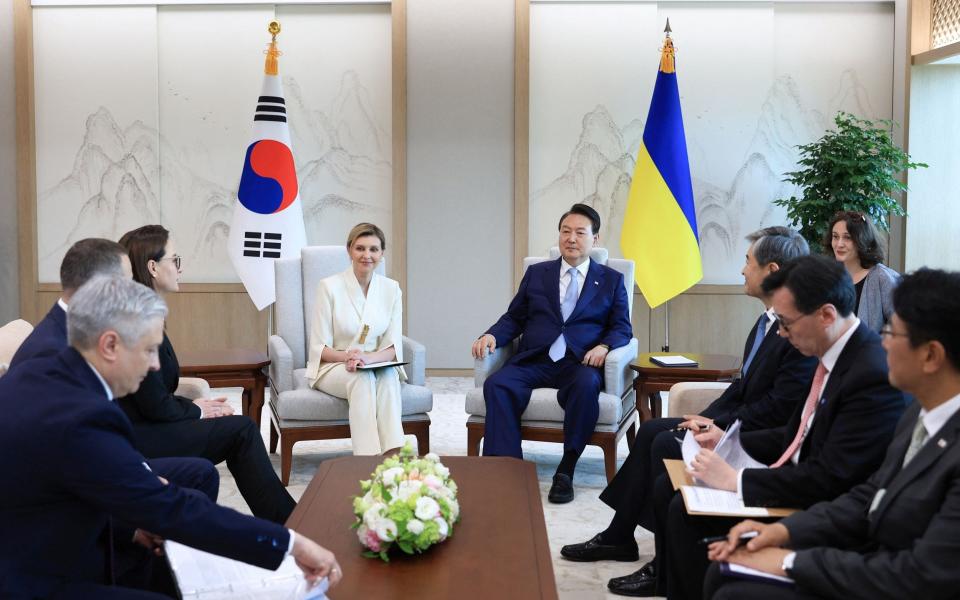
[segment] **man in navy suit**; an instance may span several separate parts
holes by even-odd
[[[607,528],[586,542],[564,546],[560,554],[569,560],[584,562],[603,560],[636,561],[639,557],[634,531],[638,525],[650,531],[655,531],[651,494],[656,478],[665,473],[663,458],[680,459],[682,434],[673,429],[693,429],[699,438],[718,437],[733,422],[741,420],[741,432],[783,426],[805,395],[813,376],[818,360],[803,355],[779,334],[771,299],[762,289],[763,279],[791,260],[809,253],[808,244],[797,231],[780,226],[763,228],[747,236],[749,243],[743,270],[745,294],[761,301],[765,309],[745,340],[742,375],[699,415],[687,415],[685,419],[675,418],[654,419],[642,423],[628,458],[615,477],[600,496],[601,500],[616,511]],[[654,578],[655,564],[652,559],[631,575],[611,579],[607,586],[613,591],[630,593],[636,581]]]
[[[882,333],[891,383],[918,400],[903,416],[882,465],[867,481],[831,502],[823,502],[772,525],[745,520],[730,531],[727,541],[710,546],[710,559],[744,565],[774,575],[791,576],[796,587],[724,578],[713,565],[704,590],[704,598],[747,600],[772,597],[787,599],[821,598],[920,599],[955,598],[960,587],[960,492],[960,277],[960,273],[923,269],[904,277],[893,295],[894,314]],[[753,530],[760,534],[739,550],[738,536]]]
[[[281,526],[216,505],[207,496],[160,479],[134,447],[131,423],[112,399],[135,391],[149,370],[156,370],[166,306],[154,291],[123,278],[94,278],[73,295],[67,324],[70,347],[55,356],[34,359],[0,379],[0,457],[0,553],[0,598],[157,598],[162,596],[114,587],[110,535],[103,535],[114,518],[197,548],[274,570],[289,553],[311,580],[327,576],[334,585],[340,579],[340,569],[333,555],[312,541]]]
[[[126,251],[121,245],[110,240],[99,238],[86,238],[75,243],[67,251],[60,265],[61,296],[21,345],[11,360],[11,369],[20,363],[31,358],[55,355],[67,346],[66,310],[71,297],[82,285],[95,276],[120,276],[132,278],[131,264]]]
[[[535,388],[550,387],[558,389],[558,402],[564,410],[564,454],[553,480],[548,499],[556,503],[570,502],[574,496],[572,480],[576,464],[594,430],[599,414],[599,394],[603,381],[602,370],[608,351],[626,345],[633,338],[623,274],[590,260],[589,251],[598,241],[600,218],[595,209],[583,204],[576,204],[560,218],[559,259],[531,265],[527,270],[505,314],[472,345],[473,357],[483,358],[487,352],[510,343],[521,334],[518,352],[483,384],[486,409],[483,455],[521,457],[520,419]]]

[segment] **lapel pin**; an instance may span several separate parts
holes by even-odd
[[[599,285],[599,282],[598,281],[594,281],[594,285]]]
[[[937,443],[938,447],[942,449],[947,447],[947,443],[946,439],[940,438]]]

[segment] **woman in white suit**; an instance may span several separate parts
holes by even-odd
[[[307,380],[313,388],[348,400],[352,444],[354,455],[376,455],[401,446],[404,440],[401,419],[400,381],[407,378],[402,367],[388,367],[369,370],[357,369],[366,364],[402,360],[402,304],[401,291],[397,282],[375,273],[385,251],[385,237],[381,229],[371,223],[360,223],[351,230],[347,242],[351,266],[346,271],[323,279],[318,284],[314,317],[311,328]]]

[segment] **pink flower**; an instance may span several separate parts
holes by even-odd
[[[362,542],[371,550],[374,552],[381,552],[381,541],[376,532],[372,529],[368,529]]]

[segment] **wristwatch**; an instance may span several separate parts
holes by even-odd
[[[789,554],[785,555],[781,564],[781,569],[789,576],[793,575],[791,572],[793,568],[796,556],[796,552],[790,552]]]

